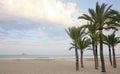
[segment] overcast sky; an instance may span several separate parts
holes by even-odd
[[[96,5],[97,0],[0,0],[0,54],[20,54],[24,53],[31,54],[37,54],[42,55],[49,54],[54,55],[56,54],[61,55],[59,54],[67,55],[72,54],[75,52],[73,50],[71,51],[68,50],[70,46],[69,43],[71,43],[71,39],[68,36],[65,31],[65,28],[67,28],[71,26],[79,26],[83,25],[86,21],[84,20],[78,20],[77,17],[82,15],[83,13],[88,14],[88,8],[95,8],[95,3]],[[120,5],[120,0],[98,0],[99,3],[106,3],[109,5],[111,5],[112,3],[113,7],[111,8],[118,10],[120,13],[119,3]],[[120,52],[120,50],[117,50],[118,46],[116,48],[116,52]],[[120,36],[120,33],[118,32],[117,31],[117,35]],[[90,52],[92,51],[88,51],[86,52]]]

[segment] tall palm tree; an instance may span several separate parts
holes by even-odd
[[[111,49],[111,45],[110,45],[112,40],[111,39],[111,35],[105,36],[104,34],[103,36],[103,43],[107,45],[109,50],[109,58],[110,64],[112,67],[112,62]]]
[[[70,44],[74,45],[69,49],[75,48],[75,52],[76,60],[76,70],[79,70],[79,62],[78,49],[78,43],[80,31],[80,30],[79,26],[78,28],[74,27],[69,27],[68,30],[66,30],[67,33],[72,40],[72,43]]]
[[[81,68],[83,68],[84,67],[83,62],[83,50],[87,48],[87,46],[88,48],[91,43],[90,39],[89,39],[86,37],[83,38],[79,37],[78,45],[79,51],[80,49],[80,53],[81,57],[80,55],[81,63]]]
[[[96,63],[97,66],[96,68],[97,70],[99,65],[98,58],[98,49],[99,37],[99,33],[97,31],[94,36],[94,40],[95,50],[96,57],[95,55]]]
[[[116,31],[114,31],[113,34],[110,35],[111,44],[110,42],[110,44],[112,48],[113,54],[113,67],[116,68],[117,67],[116,63],[115,50],[115,46],[120,43],[120,37],[116,37],[115,34]]]
[[[100,40],[99,38],[100,42],[100,55],[101,63],[101,67],[102,71],[101,69],[102,72],[106,72],[104,59],[103,50],[103,40],[102,37],[103,39],[102,34],[103,34],[102,31],[104,28],[104,26],[112,26],[112,27],[116,26],[120,26],[118,23],[119,22],[115,22],[119,19],[112,19],[117,17],[115,17],[116,15],[117,13],[118,15],[118,11],[112,10],[111,9],[112,5],[111,4],[108,8],[107,6],[108,5],[104,3],[101,5],[99,5],[98,1],[96,4],[96,9],[95,10],[93,9],[89,9],[89,11],[90,15],[84,14],[82,15],[84,16],[79,17],[79,18],[87,20],[91,22],[92,22],[97,25],[97,29],[99,30],[99,36]]]

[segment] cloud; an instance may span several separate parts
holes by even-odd
[[[32,19],[37,20],[43,20],[59,24],[70,25],[76,24],[77,20],[76,18],[83,13],[80,13],[78,9],[76,8],[76,4],[71,2],[67,3],[65,3],[59,0],[0,0],[0,5],[1,3],[2,9],[6,12],[7,12],[12,15],[20,17],[28,18],[34,20]]]
[[[25,19],[23,20],[21,19],[19,20],[7,22],[3,22],[5,23],[0,24],[0,37],[1,35],[0,39],[4,39],[3,38],[5,39],[0,41],[4,41],[2,42],[6,43],[10,42],[11,45],[11,42],[15,44],[20,42],[22,43],[26,43],[26,42],[30,43],[34,43],[38,42],[43,43],[45,42],[50,43],[54,43],[61,42],[65,40],[66,40],[66,36],[67,36],[63,26],[61,25],[59,25],[59,26],[53,23],[47,22],[43,22],[39,23],[33,22],[29,20],[25,20]]]
[[[76,3],[68,2],[67,3],[63,2],[60,0],[0,0],[0,49],[1,53],[6,53],[6,52],[10,53],[19,51],[15,49],[20,49],[19,53],[20,52],[22,51],[20,50],[27,51],[30,49],[60,49],[61,51],[61,47],[63,49],[67,49],[69,45],[70,41],[70,39],[66,33],[64,29],[68,27],[69,26],[75,25],[79,25],[78,22],[79,22],[77,18],[81,14],[77,8],[76,7]],[[13,48],[14,50],[14,51],[12,50]]]

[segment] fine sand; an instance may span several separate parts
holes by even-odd
[[[104,73],[101,72],[101,67],[98,68],[100,69],[96,70],[94,68],[94,63],[93,59],[86,59],[88,58],[84,59],[84,68],[80,68],[80,70],[78,71],[75,70],[75,61],[73,60],[57,59],[59,60],[52,59],[54,60],[45,59],[47,60],[0,60],[0,74],[104,74]],[[117,58],[117,67],[116,69],[111,66],[110,65],[108,59],[105,59],[106,69],[107,72],[105,74],[119,74],[120,72],[120,58]],[[99,63],[100,65],[100,60]]]

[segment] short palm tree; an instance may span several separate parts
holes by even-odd
[[[79,37],[78,45],[79,51],[80,49],[80,53],[81,57],[80,55],[81,63],[81,68],[83,68],[84,67],[83,62],[83,52],[85,48],[86,50],[87,46],[88,48],[91,43],[90,39],[89,39],[86,37],[83,38]]]
[[[107,35],[103,35],[103,43],[108,46],[109,52],[109,58],[110,64],[112,67],[112,63],[111,50],[111,46],[110,45],[112,40],[111,39],[111,35],[105,36]]]
[[[112,48],[113,54],[113,67],[116,68],[117,67],[116,63],[115,50],[115,46],[120,43],[120,37],[116,37],[115,34],[116,31],[114,31],[113,34],[110,35],[111,44],[110,42],[110,44]]]
[[[71,42],[72,46],[70,49],[75,48],[75,52],[76,60],[76,70],[79,70],[79,62],[78,49],[78,43],[80,31],[80,28],[73,27],[69,27],[71,28],[68,28],[68,30],[66,30],[67,33],[72,40],[72,44]]]
[[[101,5],[99,5],[98,1],[96,4],[96,9],[95,10],[93,9],[89,9],[89,11],[90,15],[84,14],[82,15],[84,16],[79,17],[79,18],[87,20],[97,25],[97,29],[99,30],[99,36],[100,40],[99,38],[100,42],[100,53],[101,63],[101,67],[102,71],[101,69],[102,72],[106,72],[104,59],[103,50],[103,38],[102,40],[103,36],[102,38],[103,34],[102,31],[104,28],[104,26],[108,26],[106,27],[111,26],[111,27],[120,26],[118,23],[119,22],[115,22],[119,19],[114,19],[117,17],[115,17],[118,13],[118,11],[112,10],[111,9],[112,5],[108,6],[110,7],[105,7],[108,5],[104,3]]]

